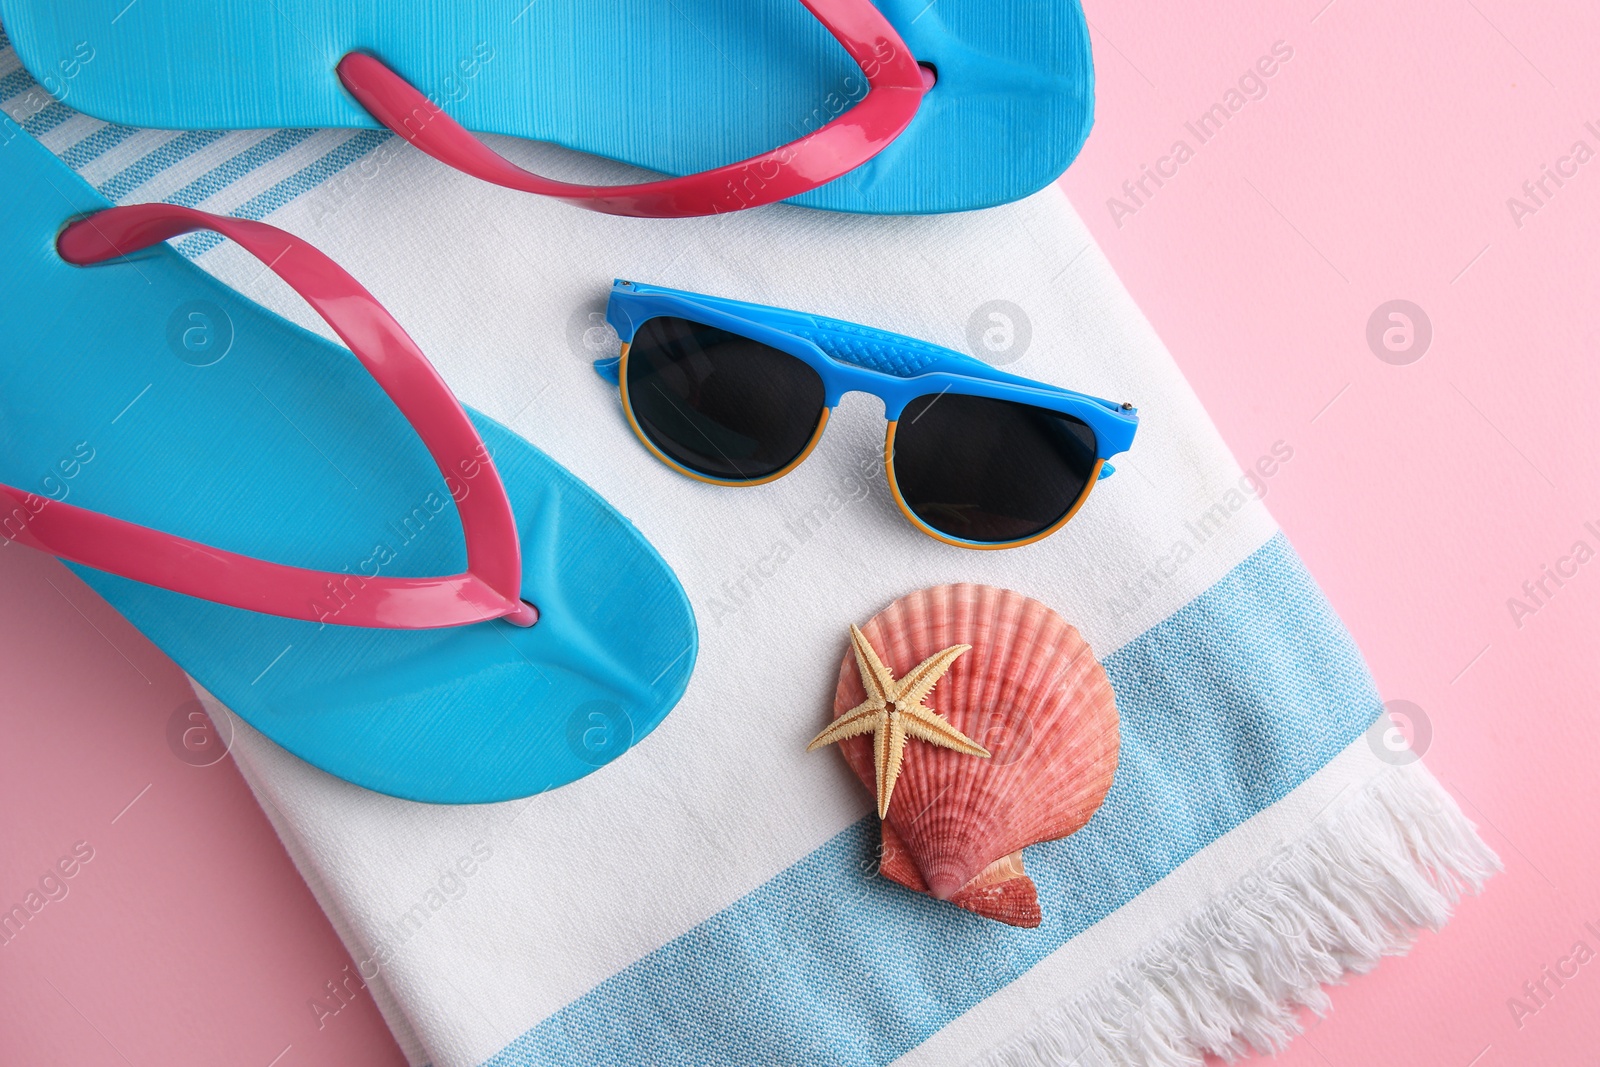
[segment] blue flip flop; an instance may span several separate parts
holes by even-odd
[[[681,585],[639,531],[594,492],[522,438],[484,416],[462,409],[404,332],[352,278],[307,244],[270,226],[163,204],[113,208],[10,120],[0,120],[0,245],[13,296],[0,309],[0,551],[15,541],[52,551],[210,692],[282,747],[332,774],[383,793],[428,802],[489,802],[531,795],[591,773],[650,732],[683,694],[697,655],[695,621]],[[300,292],[354,350],[336,346],[246,300],[158,242],[199,226],[229,235]]]
[[[1078,153],[1093,119],[1093,75],[1087,25],[1078,0],[870,0],[416,0],[344,5],[317,0],[0,0],[0,19],[25,67],[58,99],[96,118],[132,126],[182,129],[387,126],[438,158],[489,180],[616,213],[662,216],[733,210],[785,198],[808,207],[879,214],[932,213],[987,207],[1025,197],[1058,177]],[[521,171],[466,134],[467,129],[551,142],[682,178],[608,190],[567,185]]]

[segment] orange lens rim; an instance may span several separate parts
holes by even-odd
[[[618,371],[623,409],[632,431],[649,452],[662,462],[679,473],[700,482],[721,486],[742,487],[762,485],[776,480],[788,474],[808,458],[821,439],[832,410],[824,405],[816,428],[808,442],[796,457],[779,470],[759,478],[743,480],[718,479],[685,467],[661,451],[643,431],[633,411],[629,395],[627,370],[630,344],[623,343]]]
[[[884,461],[887,480],[896,504],[907,520],[924,533],[937,540],[957,547],[979,550],[990,550],[1020,547],[1037,542],[1056,532],[1072,519],[1088,498],[1099,477],[1104,460],[1097,459],[1081,492],[1064,514],[1047,528],[1025,538],[1001,542],[979,542],[952,537],[928,525],[910,509],[898,486],[893,467],[894,443],[898,420],[890,420],[887,425],[884,449]]]

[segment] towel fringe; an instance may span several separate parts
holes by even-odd
[[[1371,969],[1383,956],[1404,954],[1421,928],[1439,929],[1467,887],[1476,893],[1501,864],[1450,796],[1419,763],[1388,770],[1338,800],[1298,839],[1282,844],[1243,876],[1075,999],[1039,1017],[1022,1035],[977,1061],[993,1067],[1092,1067],[1135,1064],[1151,1067],[1199,1067],[1206,1052],[1231,1060],[1253,1051],[1278,1052],[1300,1031],[1297,1005],[1325,1015],[1331,1003],[1322,986]]]

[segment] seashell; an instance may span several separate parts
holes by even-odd
[[[1119,754],[1118,714],[1109,680],[1078,631],[1045,604],[1009,590],[966,583],[929,588],[898,599],[859,629],[896,679],[941,650],[968,644],[972,649],[956,658],[925,700],[925,705],[991,753],[988,758],[908,740],[882,829],[881,874],[905,886],[1013,926],[1034,927],[1042,920],[1035,887],[1023,868],[1022,850],[1030,844],[1062,838],[1082,827],[1103,802],[1112,782]],[[872,736],[856,736],[837,742],[847,763],[871,793],[877,787]],[[846,652],[833,704],[835,719],[861,704],[866,696],[854,654]]]

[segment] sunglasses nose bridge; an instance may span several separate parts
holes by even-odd
[[[875,383],[862,381],[858,379],[838,384],[830,384],[825,403],[830,410],[837,409],[847,396],[859,395],[877,400],[882,405],[883,417],[890,422],[898,418],[908,399],[896,396],[892,386],[880,386]]]
[[[909,388],[903,379],[854,364],[842,364],[842,372],[828,375],[826,404],[830,409],[837,408],[847,395],[858,394],[876,399],[883,406],[883,417],[888,421],[897,420],[906,406],[914,397],[916,390]]]

